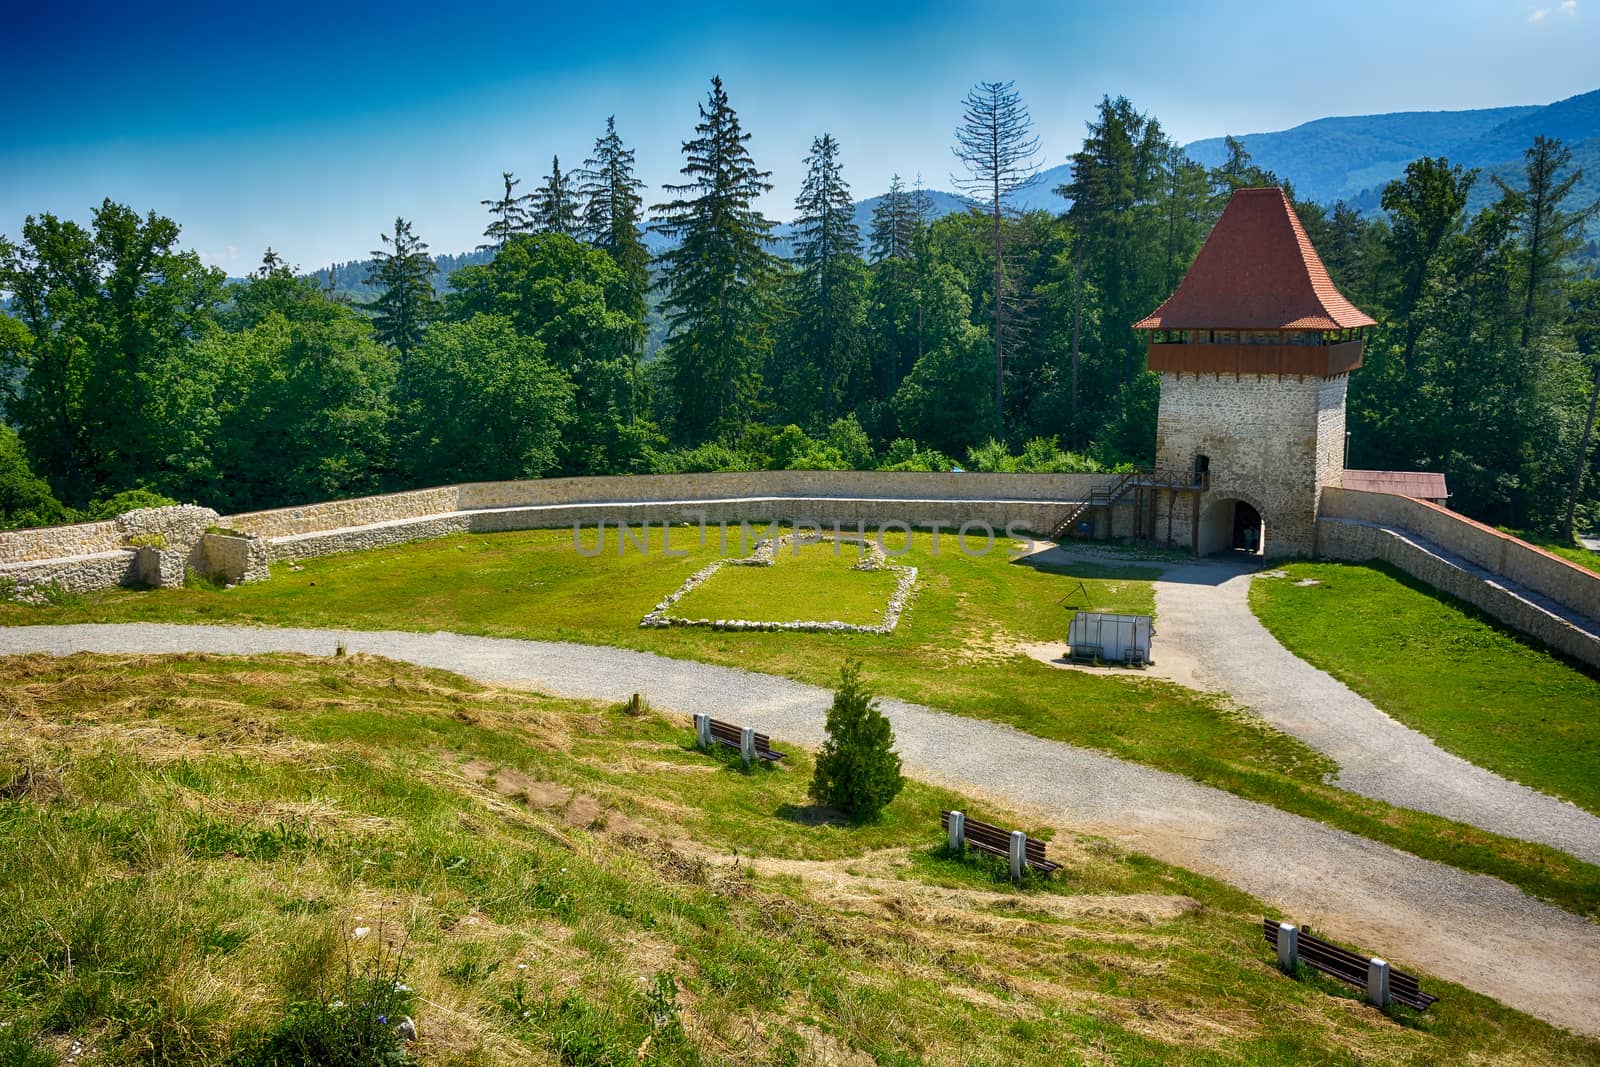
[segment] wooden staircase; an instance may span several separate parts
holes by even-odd
[[[1080,519],[1093,508],[1109,507],[1129,490],[1143,472],[1139,468],[1123,474],[1113,481],[1092,487],[1089,498],[1079,504],[1065,517],[1053,527],[1050,535],[1052,540],[1060,540],[1066,536]]]
[[[1067,536],[1078,521],[1093,509],[1110,507],[1132,490],[1137,488],[1203,491],[1209,482],[1205,475],[1187,471],[1178,472],[1156,468],[1136,468],[1091,489],[1088,499],[1078,504],[1052,528],[1050,538],[1058,541]]]

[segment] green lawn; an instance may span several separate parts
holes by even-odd
[[[1266,627],[1295,653],[1340,679],[1394,717],[1434,739],[1441,747],[1500,774],[1600,813],[1600,680],[1477,613],[1389,567],[1322,563],[1285,566],[1289,580],[1256,580],[1251,589],[1251,605]],[[1292,582],[1309,577],[1318,585],[1301,587]]]
[[[864,571],[854,569],[860,557],[855,547],[823,543],[797,547],[787,546],[777,551],[771,567],[726,565],[672,608],[672,615],[693,619],[732,619],[771,622],[814,621],[838,621],[867,627],[881,623],[897,581],[896,573],[888,570]]]
[[[264,1033],[292,1017],[330,1025],[361,1006],[379,976],[387,1003],[417,1019],[416,1062],[433,1065],[807,1063],[1129,1064],[1600,1064],[1600,1043],[1575,1037],[1424,973],[1424,987],[1443,999],[1426,1014],[1365,1008],[1354,991],[1317,975],[1281,976],[1260,933],[1261,903],[1216,882],[1085,837],[1058,835],[1049,845],[1063,872],[1010,888],[994,861],[949,856],[939,845],[938,811],[954,805],[1011,825],[1008,815],[913,782],[876,825],[852,826],[808,804],[809,753],[744,774],[727,757],[694,752],[683,719],[483,688],[450,675],[369,658],[0,657],[7,702],[0,743],[0,1064],[248,1064]]]
[[[893,635],[644,630],[637,623],[659,600],[720,552],[715,533],[700,547],[691,529],[674,529],[671,546],[685,557],[617,551],[614,534],[601,555],[589,559],[575,550],[572,531],[528,531],[454,537],[307,561],[300,570],[277,564],[271,581],[225,590],[111,591],[44,607],[0,603],[0,624],[138,620],[449,631],[607,644],[773,673],[820,685],[834,683],[842,657],[855,654],[878,691],[966,715],[1004,722],[1039,736],[1063,740],[1163,769],[1399,847],[1414,854],[1505,879],[1542,898],[1582,914],[1600,916],[1600,869],[1547,847],[1518,842],[1429,815],[1395,808],[1326,784],[1335,765],[1306,745],[1214,699],[1164,681],[1054,669],[1018,652],[1019,643],[1064,639],[1072,608],[1147,613],[1153,609],[1153,566],[1132,552],[1124,562],[1045,569],[1012,560],[1002,544],[983,558],[960,554],[947,534],[935,553],[930,534],[919,533],[899,561],[919,567],[919,589]],[[734,532],[727,552],[744,555]],[[582,548],[595,549],[590,531]]]

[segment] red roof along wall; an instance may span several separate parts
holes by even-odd
[[[1228,330],[1335,330],[1375,325],[1375,321],[1340,295],[1282,189],[1274,187],[1236,190],[1177,290],[1151,315],[1135,324],[1135,329]]]
[[[1342,488],[1353,490],[1386,493],[1418,499],[1436,501],[1447,499],[1449,495],[1444,474],[1440,473],[1354,470],[1343,471]]]

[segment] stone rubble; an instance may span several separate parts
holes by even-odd
[[[822,543],[852,544],[865,551],[866,555],[850,569],[861,571],[893,571],[897,576],[897,584],[887,603],[883,621],[875,625],[852,624],[837,620],[801,620],[781,622],[734,619],[690,619],[668,613],[677,602],[703,584],[725,566],[772,567],[781,549],[794,543],[797,535],[792,533],[758,542],[749,557],[717,559],[694,573],[676,590],[662,599],[640,622],[640,628],[701,627],[727,631],[768,631],[889,634],[895,630],[915,588],[918,572],[915,567],[891,563],[881,545],[869,539],[846,536],[815,535],[806,537],[801,544]]]

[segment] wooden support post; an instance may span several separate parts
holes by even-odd
[[[1277,939],[1277,953],[1279,967],[1287,973],[1293,974],[1298,964],[1298,929],[1293,923],[1279,922]]]
[[[1009,843],[1009,857],[1010,877],[1015,882],[1019,882],[1022,878],[1026,865],[1026,855],[1027,835],[1021,831],[1012,831]]]
[[[636,692],[632,694],[629,702],[628,709],[631,715],[638,716],[642,711],[642,695]]]
[[[1178,492],[1177,488],[1169,488],[1168,499],[1166,542],[1166,547],[1171,548],[1173,544],[1173,523],[1176,497]]]
[[[696,746],[703,751],[707,751],[711,748],[712,742],[710,727],[710,718],[708,714],[696,713],[694,717],[694,724],[696,736]]]
[[[1198,539],[1200,524],[1201,497],[1203,490],[1194,490],[1191,494],[1191,548],[1193,558],[1199,558],[1199,548]]]
[[[949,816],[947,842],[949,848],[958,853],[964,852],[965,838],[965,817],[963,811],[950,811]]]

